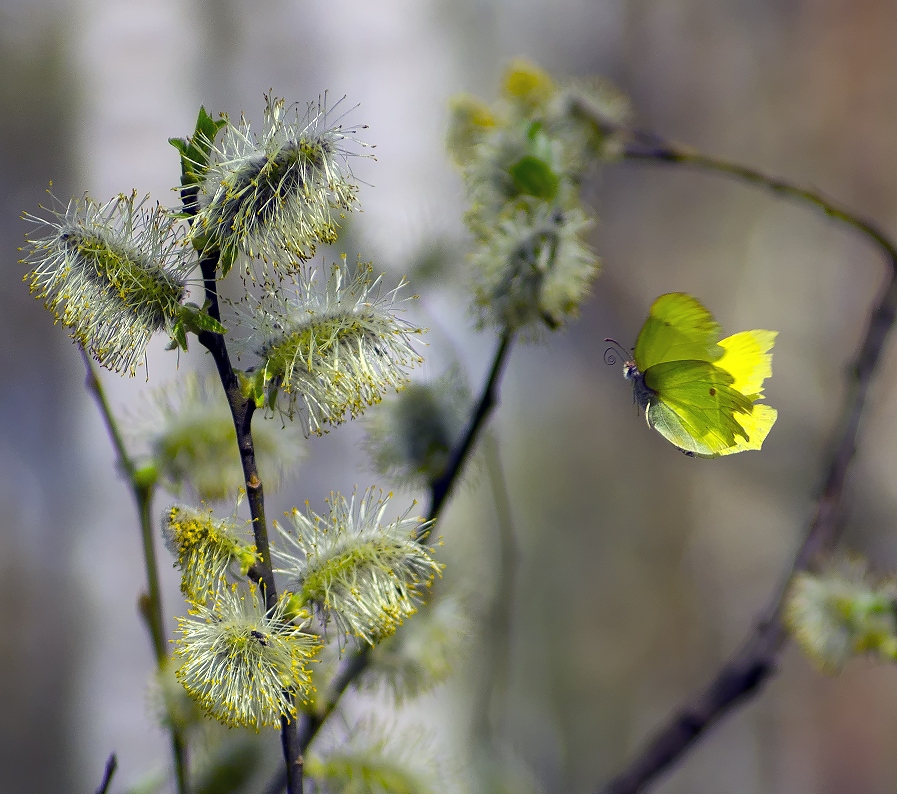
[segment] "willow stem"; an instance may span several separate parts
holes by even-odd
[[[431,487],[430,506],[427,517],[428,522],[435,522],[474,446],[486,421],[497,401],[497,388],[514,343],[515,333],[506,330],[501,336],[485,383],[464,435],[453,451],[445,472]],[[425,525],[424,536],[428,535],[433,523]]]
[[[887,341],[897,320],[897,246],[877,227],[812,191],[753,169],[668,143],[654,135],[639,133],[625,151],[625,159],[651,161],[702,168],[745,181],[763,189],[807,203],[863,234],[887,256],[888,276],[877,303],[872,310],[865,335],[849,375],[847,391],[838,427],[833,436],[832,451],[824,472],[814,513],[782,586],[774,594],[764,614],[754,630],[704,690],[685,704],[648,740],[626,769],[600,790],[604,794],[638,794],[663,772],[683,758],[705,731],[738,706],[756,696],[776,671],[778,658],[790,635],[781,621],[788,583],[795,573],[811,567],[821,555],[831,550],[840,537],[841,523],[838,519],[849,467],[855,455],[869,391]]]
[[[119,464],[129,483],[135,502],[139,518],[144,561],[147,581],[147,590],[140,598],[139,609],[148,629],[158,669],[162,671],[168,660],[164,631],[163,610],[152,519],[152,501],[155,489],[155,480],[142,476],[128,452],[122,435],[92,360],[82,347],[81,352],[86,370],[86,386],[95,398],[117,455]],[[171,727],[171,741],[175,772],[179,794],[188,794],[187,747],[184,735],[175,727]]]
[[[96,790],[96,794],[107,794],[113,777],[117,767],[117,759],[114,753],[108,757],[104,770],[103,777],[99,786]]]
[[[257,553],[257,560],[248,575],[261,586],[267,609],[272,610],[277,606],[277,593],[273,575],[265,508],[263,485],[258,471],[251,425],[256,403],[242,395],[223,335],[203,330],[198,335],[198,341],[212,354],[228,403],[234,424],[252,522],[252,527]],[[303,794],[303,763],[297,719],[281,719],[281,740],[285,764],[287,790],[289,794]],[[204,281],[207,309],[210,316],[220,322],[221,318],[217,290],[217,274],[220,254],[216,252],[202,257],[200,264]]]
[[[634,133],[634,141],[625,147],[623,157],[632,161],[649,161],[696,168],[711,171],[752,184],[757,187],[811,205],[828,216],[853,228],[867,237],[883,250],[889,260],[897,261],[897,247],[880,228],[825,197],[818,192],[747,166],[704,154],[691,148],[665,141],[652,133]]]

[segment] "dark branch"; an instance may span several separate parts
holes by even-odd
[[[897,247],[877,228],[829,202],[814,193],[750,169],[683,150],[655,139],[651,148],[628,148],[625,155],[628,159],[647,159],[702,167],[741,178],[777,193],[807,201],[822,209],[826,214],[855,228],[873,240],[887,255],[890,272],[885,288],[871,315],[866,333],[850,374],[849,388],[813,517],[789,572],[789,579],[797,572],[811,567],[820,555],[832,549],[839,536],[838,515],[847,474],[856,450],[859,432],[871,382],[879,363],[883,349],[897,319]],[[622,773],[601,790],[602,794],[634,794],[642,790],[662,772],[682,758],[705,731],[739,705],[757,694],[776,671],[779,653],[789,638],[782,622],[783,603],[787,590],[787,581],[767,608],[766,615],[742,647],[721,670],[709,687],[687,704],[660,729]]]
[[[514,341],[514,333],[504,332],[500,339],[491,368],[477,404],[464,435],[459,443],[453,451],[445,472],[431,487],[431,502],[427,517],[428,521],[436,521],[443,506],[468,458],[484,424],[497,401],[497,388]]]
[[[706,155],[690,148],[669,142],[652,133],[638,132],[632,134],[633,139],[624,149],[623,159],[648,161],[688,166],[712,171],[749,182],[756,186],[782,196],[810,204],[823,211],[826,215],[855,228],[875,242],[892,262],[897,261],[897,247],[879,228],[826,198],[819,193],[783,179],[768,175],[757,169]]]
[[[102,780],[100,785],[96,790],[96,794],[107,794],[113,776],[117,768],[117,760],[116,756],[113,752],[109,757],[106,763]]]
[[[266,519],[265,515],[263,487],[258,471],[251,428],[251,423],[255,408],[254,402],[242,395],[238,379],[232,365],[223,335],[203,330],[198,335],[198,340],[212,355],[230,408],[235,429],[252,521],[255,543],[260,557],[253,571],[256,580],[264,590],[267,609],[275,608],[277,601],[277,594],[273,579]],[[220,309],[218,299],[216,278],[218,262],[218,255],[204,255],[201,263],[209,314],[220,323]]]
[[[203,330],[198,335],[198,340],[212,355],[231,411],[244,477],[258,559],[248,574],[262,587],[267,609],[271,610],[277,606],[277,594],[273,576],[262,483],[257,466],[251,423],[256,403],[242,395],[238,378],[233,368],[223,335]],[[285,780],[289,794],[301,794],[303,786],[303,769],[302,750],[298,742],[297,721],[283,718],[281,722],[281,737],[286,769]],[[209,314],[220,323],[220,308],[217,291],[217,275],[219,254],[203,255],[200,262]]]

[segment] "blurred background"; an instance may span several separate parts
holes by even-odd
[[[5,259],[0,324],[4,428],[0,438],[0,789],[26,792],[93,791],[111,750],[120,758],[113,791],[122,791],[167,764],[167,746],[147,694],[153,658],[135,603],[145,583],[134,511],[95,408],[86,394],[78,351],[21,282],[22,211],[36,211],[49,185],[61,200],[87,191],[99,201],[133,189],[173,206],[180,165],[167,137],[190,135],[199,105],[261,122],[264,91],[298,101],[345,96],[378,159],[354,161],[364,211],[351,226],[352,245],[395,278],[406,272],[421,298],[412,318],[431,329],[422,377],[438,376],[457,359],[476,390],[495,344],[490,334],[473,332],[464,285],[463,193],[443,148],[448,97],[465,90],[492,101],[506,61],[524,55],[557,75],[605,74],[632,98],[638,126],[813,187],[897,235],[897,8],[893,0],[616,0],[384,0],[376,3],[269,0],[0,0],[0,248]],[[883,278],[883,261],[866,240],[822,216],[719,177],[652,165],[621,163],[604,167],[585,190],[600,220],[592,238],[605,267],[577,323],[536,345],[517,347],[493,423],[520,554],[509,607],[511,636],[488,624],[496,596],[497,518],[485,465],[475,465],[441,523],[446,585],[468,593],[484,618],[453,678],[420,712],[447,751],[462,759],[487,725],[496,753],[521,779],[519,791],[588,792],[614,774],[681,701],[702,686],[746,634],[787,568],[806,524],[843,393],[843,377]],[[791,647],[770,687],[718,726],[655,790],[664,794],[805,794],[894,792],[897,784],[897,669],[857,659],[838,677],[823,676]],[[602,363],[605,335],[633,342],[653,298],[667,291],[693,292],[712,309],[725,329],[768,328],[780,331],[767,396],[780,418],[762,451],[714,461],[688,460],[643,424],[619,371]],[[887,571],[897,566],[897,358],[892,344],[879,372],[844,507],[845,542]],[[378,482],[359,447],[364,428],[356,422],[310,442],[306,461],[273,501],[272,515],[306,499],[319,506],[329,490]],[[137,378],[104,377],[116,410],[140,413],[141,393],[175,375],[177,360],[159,340]],[[181,610],[175,577],[161,548],[169,616]],[[209,365],[196,345],[179,366],[201,369]],[[440,268],[420,267],[438,249]],[[484,701],[482,681],[501,682]]]

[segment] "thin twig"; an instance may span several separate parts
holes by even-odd
[[[452,454],[445,472],[441,478],[432,484],[430,504],[421,538],[426,540],[432,527],[452,492],[497,400],[499,384],[515,338],[513,332],[505,332],[500,339],[486,380],[465,432]],[[306,751],[324,723],[335,709],[345,691],[368,666],[370,658],[370,647],[364,646],[345,657],[329,685],[327,696],[314,713],[302,714],[299,727],[299,741],[302,752]],[[273,777],[264,791],[268,794],[278,794],[283,791],[286,781],[283,773]]]
[[[155,489],[154,480],[141,475],[129,453],[97,372],[92,360],[85,350],[80,348],[86,371],[86,387],[94,396],[117,454],[119,465],[128,480],[138,512],[147,581],[147,592],[141,596],[139,603],[140,610],[148,629],[158,669],[162,670],[168,660],[164,631],[163,610],[152,519],[152,501]],[[185,738],[178,728],[171,727],[171,739],[175,773],[179,794],[188,794],[187,749]]]
[[[498,562],[494,575],[495,592],[493,596],[488,625],[492,643],[489,665],[490,673],[484,680],[482,693],[483,727],[488,729],[488,742],[494,750],[498,747],[497,737],[501,727],[500,720],[507,712],[509,676],[512,665],[512,650],[514,639],[514,609],[520,551],[514,527],[512,507],[499,451],[499,443],[492,432],[486,434],[483,441],[487,472],[492,492],[498,527]]]
[[[242,395],[223,335],[208,331],[198,333],[198,341],[212,354],[228,403],[234,424],[252,522],[252,526],[258,558],[249,574],[262,588],[267,609],[272,610],[277,606],[277,593],[273,575],[265,510],[263,485],[258,471],[251,425],[256,403]],[[282,717],[281,722],[281,740],[285,764],[285,780],[289,794],[303,794],[303,769],[302,748],[298,742],[298,720]],[[221,318],[217,290],[217,274],[220,254],[216,252],[202,257],[200,263],[209,315],[219,322]]]
[[[651,133],[639,132],[633,134],[634,140],[625,147],[623,155],[625,160],[657,162],[691,167],[711,171],[748,182],[759,188],[812,205],[827,215],[854,228],[875,242],[885,253],[891,261],[897,260],[897,247],[882,230],[875,225],[857,216],[845,208],[827,199],[818,192],[767,174],[759,170],[701,153],[688,147],[669,142]]]
[[[427,519],[433,523],[438,518],[444,503],[451,492],[460,473],[479,435],[483,425],[490,414],[497,400],[497,387],[502,375],[514,342],[514,332],[507,331],[502,334],[488,375],[479,399],[462,440],[454,450],[444,473],[431,487],[431,499]]]
[[[117,768],[117,759],[115,753],[111,753],[105,765],[104,774],[99,787],[96,790],[96,794],[107,794],[113,776]]]
[[[140,478],[136,467],[127,450],[121,433],[92,360],[84,349],[80,349],[87,373],[85,383],[87,388],[94,396],[115,449],[120,468],[127,479],[134,498],[140,520],[142,542],[148,590],[141,600],[141,611],[146,621],[157,663],[161,665],[166,657],[166,647],[163,629],[163,612],[151,518],[151,504],[155,483]]]
[[[371,650],[370,646],[364,645],[345,659],[330,682],[328,688],[324,703],[315,713],[304,715],[300,725],[299,740],[302,748],[307,749],[319,729],[336,707],[342,695],[349,686],[366,668],[369,663]]]
[[[765,175],[755,170],[702,155],[654,139],[652,148],[626,149],[626,158],[652,160],[700,167],[744,179],[757,186],[810,203],[869,237],[887,256],[890,270],[887,282],[870,318],[868,327],[851,372],[841,421],[834,437],[833,451],[826,467],[814,514],[790,569],[788,580],[797,572],[812,566],[819,556],[833,547],[840,533],[838,515],[848,471],[856,450],[859,431],[872,379],[878,366],[884,346],[897,318],[897,246],[873,225],[855,216],[813,192]],[[772,599],[763,618],[741,648],[723,667],[706,689],[680,709],[649,741],[625,770],[601,790],[602,794],[634,794],[642,790],[662,772],[683,757],[704,732],[738,705],[756,695],[776,670],[779,655],[789,637],[781,619],[787,586],[787,580]]]
[[[277,594],[273,574],[265,510],[263,485],[257,467],[251,424],[255,409],[255,403],[241,394],[239,381],[232,364],[223,335],[202,330],[198,335],[198,340],[212,355],[233,419],[249,505],[258,560],[247,573],[261,587],[268,611],[274,609],[277,603]],[[288,794],[302,794],[303,782],[303,761],[297,739],[297,720],[281,719],[281,739],[285,763]],[[217,279],[220,260],[220,250],[213,250],[200,257],[200,268],[203,279],[207,310],[210,316],[220,323],[221,319]],[[199,207],[197,200],[197,187],[182,180],[181,197],[184,211],[191,225],[195,220]]]

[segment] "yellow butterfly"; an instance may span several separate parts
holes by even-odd
[[[668,293],[656,299],[637,339],[633,359],[624,363],[624,376],[633,382],[634,400],[645,413],[647,423],[687,455],[709,458],[760,448],[777,418],[776,409],[758,402],[763,396],[763,382],[771,373],[771,352],[777,332],[765,330],[744,331],[720,340],[721,328],[707,309],[693,296],[683,293]]]

